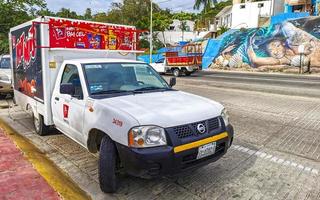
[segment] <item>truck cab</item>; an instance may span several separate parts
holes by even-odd
[[[144,178],[150,178],[179,173],[187,170],[196,168],[217,160],[225,154],[232,143],[233,137],[233,129],[229,121],[228,114],[222,105],[208,99],[173,89],[176,78],[172,78],[169,84],[148,64],[136,61],[107,59],[84,59],[80,60],[68,60],[64,61],[57,76],[56,83],[53,91],[51,104],[54,124],[56,128],[92,152],[100,152],[99,170],[101,189],[106,192],[116,192],[117,182],[116,169],[121,168],[132,175]],[[39,124],[35,127],[40,127],[44,124]]]

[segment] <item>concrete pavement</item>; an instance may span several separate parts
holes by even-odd
[[[111,195],[101,193],[98,184],[97,165],[98,155],[89,153],[70,139],[56,131],[51,135],[43,137],[34,134],[31,118],[17,107],[10,111],[10,118],[7,109],[0,110],[0,118],[16,129],[22,135],[30,140],[36,146],[50,159],[67,174],[85,191],[94,199],[242,199],[320,199],[320,171],[320,99],[307,94],[306,98],[301,95],[285,95],[274,92],[261,90],[269,86],[261,83],[249,83],[252,89],[248,89],[247,83],[236,82],[239,88],[224,87],[226,81],[217,81],[211,85],[212,77],[205,80],[194,77],[188,78],[179,78],[176,88],[219,101],[225,105],[229,111],[236,131],[234,145],[226,155],[220,160],[191,173],[177,177],[166,177],[154,180],[145,180],[125,175],[121,175],[121,183],[118,193]],[[296,86],[286,88],[293,91]]]

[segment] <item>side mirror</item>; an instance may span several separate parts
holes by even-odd
[[[174,77],[170,78],[170,82],[169,85],[172,87],[176,85],[176,79],[177,78]]]
[[[75,92],[75,88],[73,84],[71,83],[64,83],[60,85],[60,93],[63,94],[68,94],[72,96],[74,96]]]

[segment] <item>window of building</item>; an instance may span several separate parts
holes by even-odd
[[[175,30],[175,26],[170,26],[169,29],[170,30],[172,31]]]
[[[244,5],[240,5],[240,9],[245,9],[246,6]]]
[[[264,3],[259,3],[258,6],[258,8],[260,8],[264,7]]]

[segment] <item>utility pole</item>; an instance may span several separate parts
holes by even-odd
[[[150,55],[149,62],[152,63],[152,57],[153,45],[152,41],[153,41],[152,35],[153,37],[153,2],[154,1],[150,0],[151,6],[150,22],[150,42],[149,40],[150,46]]]

